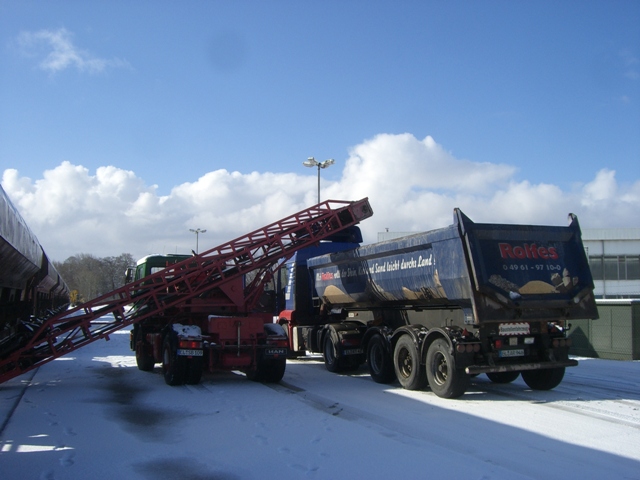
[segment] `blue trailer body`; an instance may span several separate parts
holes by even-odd
[[[307,263],[312,272],[318,294],[331,307],[362,308],[403,306],[409,308],[460,308],[464,310],[466,324],[477,324],[484,321],[509,321],[532,318],[552,320],[575,318],[595,318],[597,314],[593,293],[593,283],[581,238],[580,228],[574,216],[568,227],[492,224],[474,223],[460,211],[456,210],[453,224],[445,228],[308,259]]]
[[[452,304],[469,307],[472,293],[461,240],[454,228],[450,227],[344,251],[309,259],[307,263],[313,274],[317,293],[334,307],[341,306],[370,308],[376,306],[439,304]]]

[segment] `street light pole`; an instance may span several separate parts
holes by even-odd
[[[200,233],[204,233],[208,230],[204,229],[196,228],[198,229],[189,229],[190,232],[192,232],[196,234],[196,254],[200,253],[199,252],[199,235]]]
[[[318,187],[318,205],[320,202],[320,168],[324,169],[335,163],[335,159],[329,159],[322,162],[316,161],[314,157],[309,157],[303,164],[304,166],[312,168],[313,167],[317,167],[318,175],[318,181],[317,179]]]

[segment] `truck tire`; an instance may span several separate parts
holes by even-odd
[[[427,367],[427,377],[432,391],[438,396],[442,398],[457,398],[463,395],[469,386],[470,381],[470,377],[456,367],[455,359],[450,350],[448,342],[442,338],[437,338],[429,347],[427,351],[426,361]]]
[[[177,355],[177,348],[178,342],[177,335],[174,331],[167,334],[163,343],[163,361],[162,366],[164,378],[166,383],[171,386],[176,386],[184,384],[186,379],[187,365],[186,359]]]
[[[151,350],[151,345],[147,344],[143,342],[139,342],[139,343],[136,347],[136,363],[139,370],[144,371],[153,371],[155,364],[155,359],[152,352],[148,352]]]
[[[196,385],[200,383],[203,371],[204,365],[203,357],[192,357],[187,360],[185,383],[189,385]]]
[[[246,370],[244,372],[247,378],[248,379],[255,382],[262,382],[263,380],[263,370],[262,370],[260,365],[256,365],[254,368]]]
[[[255,369],[247,371],[246,375],[248,379],[256,382],[271,383],[277,383],[282,380],[286,369],[286,358],[277,358],[279,359],[262,360],[259,362]]]
[[[424,389],[427,384],[427,378],[424,371],[421,367],[418,349],[412,338],[408,335],[402,335],[396,344],[393,357],[395,374],[403,388],[410,390],[417,390]]]
[[[367,347],[367,362],[369,367],[369,371],[372,378],[376,383],[386,384],[390,383],[396,378],[395,375],[393,360],[385,345],[386,341],[381,335],[374,335],[369,341]]]
[[[530,370],[522,371],[522,378],[529,387],[534,390],[551,390],[560,384],[564,376],[565,368],[561,366],[561,368],[546,369],[540,370]]]
[[[337,345],[337,335],[331,331],[326,334],[323,345],[323,355],[326,369],[331,372],[337,373],[343,370],[342,362],[337,353],[338,350]]]
[[[263,381],[266,383],[277,383],[281,381],[284,375],[286,368],[286,358],[277,358],[269,361],[265,369]]]
[[[501,384],[505,384],[510,383],[516,380],[520,374],[520,371],[508,371],[506,372],[494,372],[486,373],[487,377],[494,383]]]

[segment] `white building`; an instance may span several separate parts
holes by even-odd
[[[619,298],[640,298],[640,228],[622,228],[618,229],[583,229],[582,237],[586,252],[589,259],[592,274],[594,281],[596,298],[614,299]]]

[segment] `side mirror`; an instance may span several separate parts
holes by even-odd
[[[135,267],[131,266],[126,269],[124,283],[126,284],[131,283],[134,279]]]

